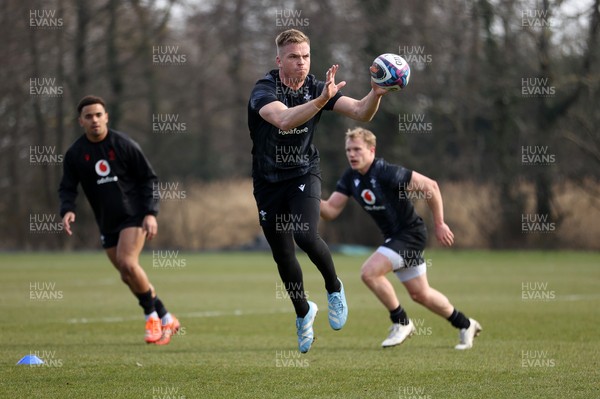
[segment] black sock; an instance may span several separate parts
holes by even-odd
[[[154,299],[152,296],[152,291],[148,289],[148,292],[144,293],[135,294],[135,295],[138,299],[140,306],[143,308],[145,316],[150,314],[156,310],[155,308]]]
[[[293,301],[293,303],[297,317],[302,318],[303,318],[308,314],[309,310],[309,306],[307,301],[301,302]]]
[[[390,318],[393,324],[409,325],[409,320],[405,311],[402,307],[401,304],[397,309],[390,311]]]
[[[304,318],[309,311],[309,307],[305,292],[303,286],[303,282],[295,282],[293,283],[284,284],[287,293],[293,304],[297,317]]]
[[[454,309],[454,310],[451,316],[447,318],[455,328],[462,329],[464,329],[469,328],[470,324],[470,320],[461,312]]]
[[[342,284],[341,286],[340,280],[336,277],[334,286],[333,285],[329,287],[333,289],[331,290],[330,291],[327,285],[326,284],[326,288],[329,294],[331,294],[335,292],[341,292]]]
[[[157,313],[160,319],[161,318],[162,319],[168,312],[161,300],[160,300],[157,295],[154,299],[154,305]]]

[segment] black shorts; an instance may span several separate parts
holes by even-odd
[[[292,209],[291,204],[299,204],[308,199],[312,199],[320,203],[321,195],[321,180],[320,176],[309,173],[308,174],[280,182],[272,183],[259,179],[254,179],[254,195],[258,209],[259,224],[263,227],[272,227],[281,222],[288,224],[295,221],[295,215],[291,215]],[[304,213],[300,210],[299,214]],[[313,200],[311,205],[314,206]]]
[[[119,226],[115,231],[110,233],[106,233],[100,232],[100,238],[102,246],[105,249],[116,247],[118,243],[121,230],[130,227],[142,227],[145,214],[140,216],[133,216],[126,219]]]
[[[403,259],[405,267],[416,267],[425,262],[424,257],[424,251],[427,240],[427,230],[425,224],[421,222],[409,227],[401,232],[385,239],[385,241],[381,246],[391,249]]]

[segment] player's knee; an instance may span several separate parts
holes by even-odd
[[[419,304],[423,305],[427,303],[428,295],[427,291],[425,290],[420,290],[416,291],[410,292],[410,296],[413,301]]]
[[[366,266],[367,267],[363,266],[360,276],[362,281],[366,284],[368,284],[375,279],[381,275],[374,268]]]
[[[318,245],[320,238],[316,232],[310,231],[303,231],[298,233],[294,234],[294,239],[298,246],[304,251],[308,253],[312,249]]]
[[[272,248],[272,256],[276,264],[288,264],[295,259],[295,253],[293,249],[279,248]]]
[[[368,283],[372,278],[371,274],[370,274],[369,270],[362,268],[364,269],[361,269],[360,277],[361,279],[364,283]]]
[[[117,258],[117,262],[120,273],[123,280],[127,282],[132,275],[134,275],[134,272],[137,267],[137,262],[129,258]]]

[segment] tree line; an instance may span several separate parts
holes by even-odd
[[[576,1],[477,0],[398,2],[387,0],[261,1],[125,0],[4,0],[0,6],[1,57],[0,74],[0,207],[3,249],[89,247],[90,241],[65,243],[58,233],[35,230],[39,223],[59,223],[57,189],[62,171],[62,154],[81,133],[74,105],[86,94],[102,95],[109,103],[110,126],[127,133],[140,143],[162,181],[199,182],[249,178],[251,169],[251,145],[246,120],[247,99],[254,82],[275,66],[275,35],[286,28],[298,28],[311,37],[311,73],[322,79],[331,63],[341,64],[337,79],[349,82],[342,92],[359,98],[369,91],[368,68],[376,55],[388,52],[403,55],[411,66],[411,81],[405,90],[385,96],[375,120],[364,125],[378,135],[378,155],[444,182],[466,182],[492,191],[487,214],[473,216],[492,247],[561,246],[560,234],[548,235],[542,242],[522,238],[523,215],[545,217],[558,227],[574,211],[557,205],[557,187],[566,180],[580,188],[592,214],[598,214],[600,146],[599,119],[599,48],[600,0]],[[320,150],[325,192],[329,193],[346,165],[342,134],[357,124],[332,114],[324,115],[314,142]],[[327,233],[334,242],[372,243],[353,227],[365,218],[353,207],[335,226],[327,226]],[[95,229],[89,210],[82,206],[82,228]],[[486,218],[498,221],[487,230]]]

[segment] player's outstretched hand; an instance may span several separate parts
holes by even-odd
[[[339,64],[334,64],[327,70],[326,74],[325,87],[322,94],[328,100],[337,94],[338,91],[346,85],[345,80],[337,84],[335,82],[335,76],[339,68]]]
[[[153,215],[146,215],[143,221],[142,228],[146,233],[146,237],[149,241],[150,240],[157,235],[158,227],[156,217]]]
[[[437,240],[443,245],[448,247],[453,245],[454,239],[454,235],[447,224],[443,223],[441,224],[436,226],[435,228],[435,232]]]
[[[70,237],[72,234],[72,232],[70,224],[74,222],[75,222],[75,213],[73,212],[66,212],[64,216],[63,215],[62,223],[65,231]]]

